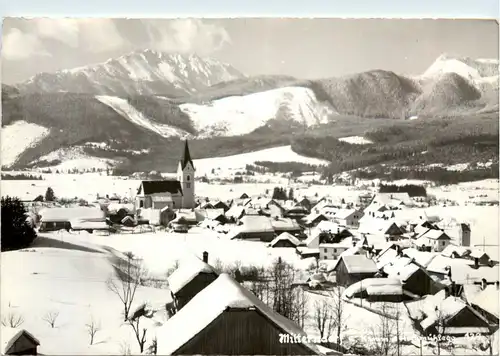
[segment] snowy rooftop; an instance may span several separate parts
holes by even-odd
[[[461,257],[468,255],[471,251],[469,248],[463,246],[459,246],[451,244],[449,244],[441,253],[443,256],[448,257],[452,257],[453,253]]]
[[[427,229],[427,231],[426,231],[421,234],[417,236],[417,241],[422,238],[425,238],[433,240],[450,240],[450,238],[444,231],[440,230],[431,229]]]
[[[46,208],[42,209],[39,213],[41,216],[41,221],[69,221],[75,219],[105,219],[105,213],[99,208],[91,207],[93,208],[83,207],[72,207],[70,208],[57,207],[53,208]]]
[[[271,222],[271,219],[265,216],[253,215],[246,215],[241,218],[242,223],[241,230],[243,232],[270,232],[275,231]]]
[[[251,309],[255,308],[263,314],[286,333],[305,335],[304,331],[292,321],[282,316],[275,312],[256,297],[227,274],[221,274],[217,279],[199,293],[175,315],[169,320],[157,331],[158,345],[158,354],[168,355],[173,353],[181,347],[213,322],[217,317],[230,308],[245,309]],[[313,353],[320,353],[314,345],[307,345]]]
[[[301,243],[298,239],[289,233],[288,232],[284,232],[278,236],[271,241],[269,245],[272,246],[274,246],[278,241],[283,240],[287,240],[289,241],[296,246],[300,245]]]
[[[416,272],[421,268],[413,263],[411,259],[406,257],[401,257],[394,259],[383,267],[384,272],[391,278],[398,279],[404,282]]]
[[[171,292],[175,294],[179,291],[190,282],[198,275],[202,273],[215,273],[214,269],[211,266],[195,257],[185,259],[183,262],[182,262],[177,270],[172,273],[168,279],[168,281]]]
[[[368,278],[361,281],[355,283],[351,285],[344,291],[344,295],[349,298],[351,298],[356,294],[361,292],[366,291],[368,295],[397,294],[403,294],[401,282],[397,279],[385,278]]]
[[[378,270],[376,265],[373,260],[368,258],[364,255],[352,255],[350,256],[343,256],[342,259],[344,262],[349,273],[376,273]]]
[[[495,285],[488,285],[485,289],[481,291],[473,297],[470,301],[471,304],[477,305],[498,318],[499,316],[499,291]]]
[[[416,249],[412,248],[408,248],[403,250],[403,254],[408,257],[413,258],[416,263],[425,268],[429,265],[429,263],[438,255],[435,253],[429,252],[419,251]]]

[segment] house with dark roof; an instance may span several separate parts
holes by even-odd
[[[1,355],[38,355],[37,349],[40,344],[39,340],[26,330],[18,328],[13,328],[2,326],[1,329]]]
[[[342,256],[338,261],[333,270],[335,273],[337,284],[344,286],[348,286],[367,278],[373,278],[378,271],[377,267],[374,261],[364,255],[353,255],[349,256]]]
[[[203,261],[196,258],[185,260],[174,272],[168,279],[169,288],[177,310],[181,309],[195,296],[206,287],[212,283],[218,276],[218,274],[213,267],[208,264],[208,252],[203,252]]]
[[[136,203],[136,209],[152,209],[159,210],[168,207],[172,209],[192,209],[195,205],[195,200],[194,196],[195,192],[195,169],[193,161],[191,157],[187,140],[185,144],[183,155],[178,165],[177,176],[177,180],[164,180],[142,181],[138,189],[135,201]]]
[[[221,274],[217,279],[199,293],[187,304],[161,327],[156,331],[157,345],[157,353],[161,355],[318,355],[322,353],[315,344],[310,343],[304,331],[294,322],[279,314],[273,310],[228,274]],[[285,340],[279,335],[291,335],[290,340]]]

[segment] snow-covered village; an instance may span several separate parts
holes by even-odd
[[[39,69],[25,82],[16,77],[2,86],[1,277],[1,355],[497,355],[499,351],[499,295],[498,58],[490,59],[480,52],[477,59],[447,55],[436,56],[423,75],[414,76],[375,71],[339,78],[335,85],[317,81],[306,84],[292,77],[246,75],[214,59],[147,49],[94,65]],[[32,19],[39,34],[44,25],[63,31],[68,21],[83,34],[101,21]],[[9,38],[19,20],[4,21],[4,58]],[[465,86],[479,94],[465,103],[445,98],[460,98]],[[403,102],[385,105],[396,90],[407,90]],[[205,26],[217,26],[200,20],[187,20],[204,35]],[[407,83],[396,89],[386,75],[393,75]],[[180,32],[166,20],[152,25]]]

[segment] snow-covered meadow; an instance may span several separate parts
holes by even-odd
[[[48,135],[50,131],[48,128],[24,121],[16,121],[15,123],[2,127],[1,134],[1,165],[7,167],[13,164],[24,151],[33,145],[35,145]]]

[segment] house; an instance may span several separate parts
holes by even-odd
[[[418,297],[430,294],[434,294],[445,287],[436,282],[427,271],[416,264],[412,259],[405,257],[397,257],[387,264],[382,268],[383,274],[389,278],[398,279],[402,284],[404,290]]]
[[[324,215],[321,213],[311,213],[303,219],[304,226],[309,227],[313,227],[317,226],[320,222],[324,221],[328,221],[328,218]]]
[[[221,224],[225,224],[226,223],[228,219],[226,217],[222,208],[218,209],[195,209],[196,221],[201,222],[207,220],[217,221]]]
[[[297,219],[301,219],[308,215],[309,211],[305,208],[304,207],[299,205],[285,210],[283,217],[288,218]]]
[[[186,260],[168,277],[168,282],[172,297],[175,302],[177,310],[181,310],[193,297],[210,284],[218,277],[218,274],[213,267],[208,264],[208,252],[203,252],[203,261],[196,258]]]
[[[419,248],[424,249],[429,249],[433,251],[440,252],[444,250],[451,240],[449,236],[442,230],[429,229],[421,234],[417,236],[417,237],[413,244]]]
[[[269,219],[274,230],[275,234],[279,235],[283,233],[283,232],[287,232],[293,235],[297,236],[302,234],[303,230],[301,226],[294,220],[287,218],[280,218],[277,217]]]
[[[294,236],[287,232],[284,232],[279,235],[273,240],[269,243],[269,247],[290,247],[295,248],[301,244],[301,242]]]
[[[107,214],[112,222],[115,223],[119,224],[124,218],[128,216],[133,217],[135,213],[135,206],[134,204],[116,203],[111,203],[107,206],[106,211],[107,209]]]
[[[320,243],[318,247],[320,252],[319,258],[322,260],[334,260],[339,258],[343,252],[355,246],[355,242],[351,238],[347,238],[337,243]]]
[[[473,259],[476,267],[487,265],[490,263],[490,259],[489,255],[485,253],[482,249],[473,248],[468,256],[471,259]]]
[[[223,202],[219,200],[220,201],[207,201],[200,204],[198,208],[203,209],[223,209],[223,211],[224,213],[228,211],[229,210],[229,206]]]
[[[195,202],[195,167],[190,154],[187,140],[186,139],[183,155],[178,165],[177,176],[177,180],[142,181],[138,189],[135,201],[136,203],[136,209],[144,208],[161,209],[167,206],[173,209],[190,209],[194,208]]]
[[[353,255],[351,256],[342,256],[336,265],[333,270],[336,276],[336,280],[339,285],[348,286],[366,278],[373,278],[378,271],[375,262],[364,255]]]
[[[153,208],[145,209],[140,209],[137,211],[137,215],[139,218],[139,220],[146,224],[167,226],[171,221],[175,219],[175,212],[168,206],[163,207],[165,208],[159,209],[151,209]]]
[[[246,208],[243,206],[234,205],[227,211],[225,215],[230,219],[236,221],[241,219],[246,213]]]
[[[410,302],[406,304],[411,318],[417,321],[422,331],[426,335],[444,335],[458,337],[464,336],[468,334],[473,334],[486,335],[491,333],[488,320],[471,306],[461,299],[448,294],[445,289],[433,295],[427,297],[420,301]]]
[[[402,283],[398,279],[382,278],[367,278],[351,285],[345,289],[344,294],[348,299],[357,298],[365,298],[371,302],[400,302],[404,300],[409,300],[408,296],[404,294]]]
[[[38,355],[38,346],[40,346],[40,341],[30,333],[24,329],[7,327],[2,325],[0,338],[1,342],[1,355]]]
[[[441,250],[441,255],[451,258],[465,258],[470,255],[471,251],[469,248],[462,246],[458,246],[453,244],[449,244],[442,252]]]
[[[99,208],[93,207],[69,207],[65,208],[57,207],[49,208],[42,209],[39,213],[40,217],[40,232],[51,231],[55,231],[63,229],[86,230],[106,230],[110,228],[106,223],[106,219],[105,212]]]
[[[459,223],[458,236],[458,241],[461,246],[470,246],[471,242],[471,229],[469,224],[461,223],[460,225]]]
[[[237,233],[232,237],[234,238],[263,241],[266,242],[270,242],[274,239],[275,235],[275,231],[271,222],[270,218],[264,216],[254,215],[244,215],[240,220],[240,224],[237,228]]]
[[[355,227],[359,226],[359,220],[363,217],[363,213],[355,209],[341,209],[336,212],[336,213],[333,219],[336,222],[343,226],[350,227]]]
[[[187,304],[161,327],[157,331],[157,354],[162,355],[317,355],[321,353],[314,344],[310,344],[301,340],[297,342],[283,342],[281,335],[295,335],[306,336],[303,330],[294,322],[277,313],[232,278],[227,274],[221,274],[217,279],[200,292]]]

